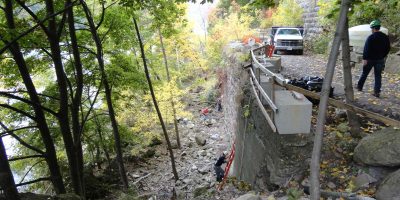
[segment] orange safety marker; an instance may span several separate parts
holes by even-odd
[[[225,183],[228,176],[229,171],[235,155],[235,143],[233,143],[232,146],[227,165],[225,166],[225,170],[223,179],[218,188],[219,191],[221,191]]]
[[[268,57],[272,57],[273,51],[274,53],[275,46],[274,45],[270,45],[268,48]]]

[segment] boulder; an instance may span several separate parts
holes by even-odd
[[[207,151],[203,150],[200,150],[198,153],[198,155],[202,156],[206,156],[207,155]]]
[[[248,194],[243,195],[237,198],[236,200],[261,200],[261,197],[258,195],[248,193]]]
[[[361,173],[363,174],[358,175],[354,180],[355,187],[358,189],[366,188],[370,185],[369,184],[377,182],[377,179],[376,179],[370,175],[366,173]]]
[[[387,178],[380,184],[376,193],[376,196],[377,200],[399,200],[400,198],[400,170],[397,170],[397,171],[387,176]]]
[[[195,140],[198,145],[203,146],[206,144],[206,139],[202,138],[204,137],[199,136],[195,136]]]
[[[400,153],[400,131],[392,128],[385,128],[370,135],[362,139],[355,149],[354,152],[354,160],[361,163],[368,165],[375,166],[384,166],[393,167],[400,166],[400,156],[398,156]]]
[[[385,66],[386,66],[385,69],[386,72],[400,74],[400,68],[398,67],[400,62],[400,50],[398,53],[394,54],[390,54],[387,58]]]
[[[198,172],[203,175],[204,175],[208,173],[209,171],[209,167],[208,166],[204,166],[200,168],[199,167]]]

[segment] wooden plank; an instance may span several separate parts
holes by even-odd
[[[379,121],[391,126],[398,127],[400,127],[400,121],[395,120],[376,113],[366,110],[350,104],[345,103],[341,101],[330,98],[329,97],[328,103],[333,106],[344,109],[348,110],[361,114],[365,115],[365,116]],[[292,90],[303,94],[303,95],[311,97],[315,99],[320,99],[320,97],[317,93],[303,89],[299,87],[288,84],[282,85],[289,90]]]
[[[278,109],[274,103],[269,97],[259,83],[256,78],[254,73],[251,68],[250,70],[251,76],[252,76],[255,84],[262,95],[266,100],[270,106],[273,111],[276,112],[278,111]],[[250,83],[253,85],[253,82]]]
[[[263,65],[258,61],[253,51],[255,50],[252,50],[251,53],[252,60],[254,65],[256,68],[260,68],[264,73],[272,77],[278,84],[283,85],[285,82],[285,80],[282,75],[279,74],[279,75],[269,70]]]
[[[276,127],[272,121],[272,120],[268,114],[261,101],[258,95],[257,94],[256,88],[255,88],[252,80],[250,77],[250,82],[253,90],[252,90],[254,95],[263,114],[271,128],[274,133],[277,131]]]

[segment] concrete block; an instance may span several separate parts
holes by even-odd
[[[264,66],[269,70],[272,72],[277,73],[279,73],[280,72],[282,68],[281,61],[281,57],[279,56],[274,56],[270,57],[263,57],[263,58],[260,63]]]
[[[280,91],[274,91],[275,99],[274,101],[278,109],[278,111],[274,117],[275,124],[277,128],[279,134],[298,134],[303,133],[307,134],[310,133],[311,124],[312,104],[304,95],[290,91],[286,90]]]

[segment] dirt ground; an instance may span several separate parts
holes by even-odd
[[[373,91],[374,79],[373,69],[370,73],[365,84],[362,92],[357,91],[355,87],[362,72],[362,68],[361,64],[357,64],[352,70],[352,80],[354,88],[356,104],[360,107],[395,119],[400,120],[400,75],[396,74],[383,73],[382,78],[382,88],[381,97],[379,98],[372,96]],[[315,76],[324,77],[327,61],[326,56],[320,55],[312,55],[306,51],[304,55],[281,55],[282,57],[283,74],[284,74],[291,78],[299,78],[305,76]],[[337,63],[332,85],[335,89],[334,92],[335,98],[344,99],[343,72],[340,60]]]
[[[179,127],[182,149],[174,148],[174,153],[179,180],[175,182],[173,177],[169,155],[165,143],[161,145],[156,146],[156,152],[154,157],[135,166],[128,165],[127,170],[129,177],[139,192],[139,195],[145,199],[171,199],[173,194],[174,189],[178,199],[234,199],[239,196],[246,193],[246,191],[241,191],[231,184],[227,184],[221,192],[217,190],[218,183],[215,176],[213,167],[216,160],[224,151],[230,149],[229,140],[230,136],[222,130],[224,114],[215,110],[214,105],[198,102],[200,93],[192,93],[188,95],[188,102],[192,102],[187,106],[187,110],[193,113],[193,119],[180,119]],[[210,111],[206,120],[200,117],[199,110],[207,107]],[[202,146],[196,143],[195,135],[206,140],[206,144]],[[171,138],[172,143],[176,143],[175,138]],[[173,128],[170,131],[172,136]]]
[[[237,184],[228,183],[222,191],[218,191],[213,168],[214,163],[220,154],[230,146],[229,140],[231,136],[223,131],[223,113],[215,111],[213,106],[198,101],[200,93],[194,93],[188,94],[188,102],[187,110],[193,113],[193,119],[181,119],[179,125],[182,147],[181,149],[174,149],[177,169],[180,180],[175,182],[173,178],[169,156],[165,144],[156,146],[155,156],[135,166],[128,165],[127,170],[130,180],[134,185],[143,199],[172,199],[174,189],[178,199],[234,199],[246,193],[246,188],[242,191],[238,189]],[[321,168],[322,189],[333,191],[348,191],[352,189],[352,180],[367,170],[352,161],[352,151],[359,140],[351,137],[346,130],[340,130],[339,126],[346,127],[346,118],[337,113],[334,108],[330,107],[325,136]],[[358,106],[400,120],[400,88],[396,85],[400,84],[400,76],[384,73],[383,77],[381,98],[372,97],[373,83],[373,72],[371,72],[362,92],[355,91],[356,102]],[[282,55],[283,74],[289,78],[299,78],[303,76],[324,76],[327,58],[320,55],[309,55],[306,51],[305,55]],[[335,98],[344,98],[342,67],[339,61],[335,71],[333,87],[335,87]],[[363,119],[362,129],[367,135],[382,127],[378,124],[372,123],[367,119]],[[357,192],[366,195],[373,196],[377,185],[371,185]],[[206,121],[200,117],[199,110],[207,106],[211,111]],[[361,66],[357,65],[353,70],[353,84],[357,81],[361,72]],[[194,136],[199,136],[207,141],[203,147],[197,144]],[[317,110],[315,105],[312,120],[315,126]],[[263,194],[267,196],[272,193],[267,192]]]

